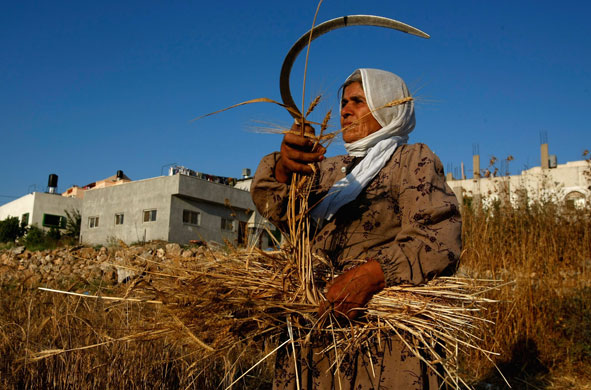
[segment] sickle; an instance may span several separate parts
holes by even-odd
[[[296,58],[302,50],[309,42],[330,31],[344,27],[358,25],[364,25],[382,27],[394,29],[424,38],[430,38],[430,36],[422,31],[404,23],[391,19],[383,17],[370,15],[350,15],[329,20],[316,26],[311,30],[301,36],[291,48],[285,58],[282,67],[280,75],[280,90],[283,103],[293,110],[288,110],[294,118],[301,118],[301,114],[292,97],[289,84],[291,70]]]

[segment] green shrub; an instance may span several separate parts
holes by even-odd
[[[45,232],[41,229],[35,225],[31,225],[29,229],[23,240],[23,244],[31,251],[40,249],[44,246],[46,238]]]
[[[53,241],[57,243],[60,239],[61,237],[61,233],[59,229],[55,227],[51,227],[49,231],[46,234],[47,241],[48,240]]]
[[[9,217],[4,220],[0,222],[0,242],[4,243],[13,242],[24,234],[25,228],[19,223],[19,219],[16,217]]]
[[[38,251],[48,249],[52,249],[56,247],[60,238],[55,239],[59,234],[59,230],[52,232],[51,234],[47,233],[43,230],[35,225],[29,226],[29,228],[27,233],[22,241],[23,245],[30,251]]]

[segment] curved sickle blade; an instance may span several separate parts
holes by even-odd
[[[299,38],[289,51],[284,60],[280,75],[280,90],[283,103],[287,106],[293,108],[289,112],[296,119],[301,117],[301,114],[297,115],[299,111],[291,95],[289,83],[292,66],[300,52],[307,46],[308,42],[317,38],[333,30],[348,26],[363,25],[390,28],[414,35],[424,38],[430,38],[430,36],[422,31],[404,23],[391,19],[383,17],[371,15],[351,15],[337,18],[327,21],[316,26]],[[313,34],[310,41],[310,33]]]

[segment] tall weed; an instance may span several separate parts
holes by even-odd
[[[584,375],[590,361],[591,341],[591,283],[589,269],[591,265],[591,207],[573,210],[557,202],[547,201],[522,204],[516,207],[498,202],[486,209],[480,204],[463,207],[463,247],[461,271],[476,277],[501,279],[511,283],[492,293],[491,297],[500,301],[495,310],[486,316],[496,321],[496,325],[486,337],[485,346],[501,353],[498,362],[510,378],[521,381],[546,374],[550,370],[569,371]],[[495,376],[490,363],[475,356],[470,356],[465,360],[471,363],[465,368],[475,377]]]

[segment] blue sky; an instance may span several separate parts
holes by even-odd
[[[265,132],[269,128],[289,127],[292,119],[282,108],[268,104],[251,104],[194,122],[192,118],[250,99],[262,97],[280,100],[278,79],[282,62],[291,45],[311,26],[317,2],[308,0],[295,2],[261,1],[192,2],[188,1],[54,2],[7,2],[0,15],[0,129],[2,148],[0,155],[0,205],[34,190],[45,190],[50,172],[59,175],[59,191],[105,178],[122,169],[132,180],[159,176],[166,164],[176,163],[201,172],[239,178],[243,167],[255,170],[262,155],[277,149],[282,136]],[[478,145],[483,169],[492,155],[500,159],[515,156],[508,169],[514,174],[539,164],[540,133],[547,135],[551,155],[556,153],[559,163],[581,159],[583,149],[591,149],[590,113],[591,109],[591,24],[586,20],[591,11],[588,1],[427,1],[417,2],[326,0],[319,11],[318,22],[349,14],[376,14],[406,22],[432,35],[429,41],[392,30],[370,27],[349,27],[324,35],[312,43],[307,82],[307,101],[321,92],[324,98],[313,119],[319,120],[331,108],[338,113],[337,88],[351,71],[359,67],[382,68],[401,75],[416,98],[417,125],[409,142],[426,142],[440,157],[445,168],[457,172],[462,161],[471,176],[473,148]],[[300,103],[304,61],[301,55],[294,67],[291,81],[293,98]],[[345,152],[341,141],[330,146],[329,156]],[[336,113],[332,125],[338,126]]]

